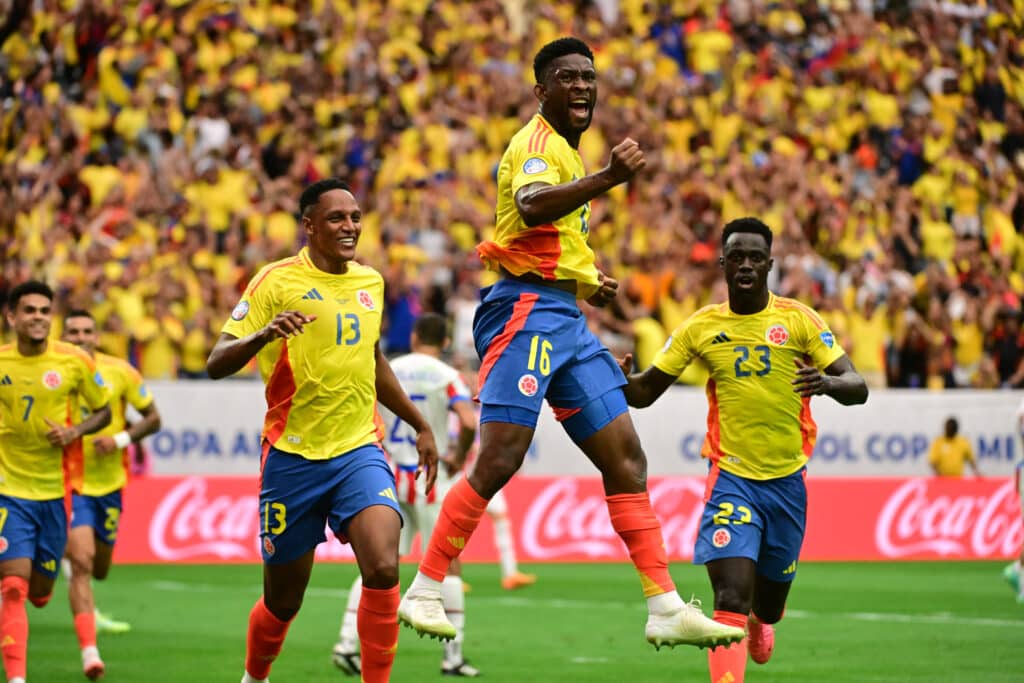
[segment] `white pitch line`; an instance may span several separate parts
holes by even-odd
[[[610,660],[604,657],[590,657],[580,656],[578,657],[574,657],[569,660],[571,663],[580,664],[608,663]]]
[[[959,616],[948,613],[913,614],[863,612],[845,613],[841,612],[825,613],[786,609],[785,618],[808,619],[839,619],[876,622],[966,626],[1014,627],[1024,628],[1024,620],[1001,619]],[[618,610],[639,611],[643,608],[636,602],[604,601],[564,599],[541,600],[524,597],[492,597],[481,596],[468,598],[474,602],[510,607],[525,607],[539,609],[580,610]],[[230,591],[255,592],[259,587],[225,586],[199,583],[159,580],[147,583],[152,589],[169,592],[218,593]],[[346,598],[349,592],[345,589],[311,587],[306,590],[306,595],[334,598]]]

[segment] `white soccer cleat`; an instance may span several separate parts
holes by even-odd
[[[745,636],[745,630],[717,622],[707,617],[703,612],[699,600],[694,600],[671,613],[662,615],[650,614],[645,629],[646,639],[658,649],[666,645],[671,647],[682,644],[696,646],[700,648],[727,645],[742,640]]]
[[[398,610],[398,618],[401,623],[412,628],[422,636],[427,635],[444,640],[450,640],[456,638],[456,629],[447,618],[439,591],[423,591],[413,592],[411,588],[401,600]]]

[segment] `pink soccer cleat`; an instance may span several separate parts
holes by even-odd
[[[774,647],[774,630],[771,625],[762,623],[752,615],[748,622],[748,650],[753,661],[758,664],[764,664],[771,658]]]

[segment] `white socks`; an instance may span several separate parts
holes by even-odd
[[[342,620],[339,635],[339,645],[341,650],[346,653],[354,653],[360,651],[357,628],[357,618],[358,608],[361,597],[362,580],[361,575],[357,575],[352,585],[347,601],[346,610]]]
[[[437,594],[441,592],[442,583],[424,575],[421,571],[417,571],[413,581],[410,585],[406,592],[407,595],[411,593],[414,594],[418,592],[429,592]]]
[[[241,683],[269,683],[269,678],[265,679],[258,679],[251,676],[246,672],[241,680]]]
[[[450,665],[457,665],[463,663],[462,644],[464,639],[465,617],[464,609],[465,605],[465,598],[462,580],[460,576],[446,576],[441,586],[441,593],[446,615],[448,619],[456,629],[456,637],[444,643],[444,662]]]
[[[668,592],[652,596],[647,598],[648,610],[650,614],[657,615],[664,615],[673,613],[680,609],[684,604],[677,591],[673,590]]]
[[[495,538],[495,544],[499,553],[502,577],[505,578],[514,574],[518,571],[515,549],[511,533],[509,521],[507,517],[493,518],[493,523]]]

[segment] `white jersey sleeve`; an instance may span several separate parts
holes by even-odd
[[[402,387],[432,428],[439,455],[445,455],[449,448],[448,413],[456,402],[470,399],[469,390],[455,369],[435,358],[424,354],[411,353],[392,360],[391,366]],[[415,446],[415,431],[382,405],[378,408],[385,425],[384,447],[398,467],[415,467],[420,459]]]

